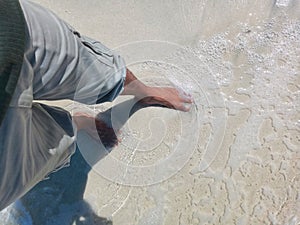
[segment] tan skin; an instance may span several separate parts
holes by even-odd
[[[177,89],[168,87],[153,87],[147,86],[137,79],[130,70],[127,69],[126,78],[124,86],[124,90],[120,95],[134,95],[136,99],[141,99],[141,102],[145,104],[157,104],[165,107],[174,109],[182,111],[189,111],[191,106],[192,100],[193,102],[191,95],[184,93],[181,94]]]
[[[124,89],[121,95],[132,95],[142,104],[146,106],[149,105],[157,105],[168,108],[182,111],[186,112],[190,110],[193,100],[191,95],[184,93],[179,92],[177,89],[169,87],[154,87],[148,86],[143,83],[137,79],[131,71],[128,68],[126,71],[126,77],[124,85]],[[99,134],[95,128],[95,118],[86,114],[78,113],[73,115],[73,119],[76,125],[78,130],[84,129],[88,134],[97,139]],[[102,129],[110,132],[108,127],[101,121],[96,121],[97,123],[102,125],[97,126],[97,129]]]

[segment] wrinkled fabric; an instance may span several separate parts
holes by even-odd
[[[70,99],[87,104],[94,104],[112,100],[122,91],[126,74],[125,63],[119,55],[111,51],[99,42],[84,36],[79,35],[72,27],[60,19],[54,14],[38,5],[25,0],[20,1],[24,13],[29,33],[26,38],[26,44],[24,58],[19,80],[11,102],[0,129],[0,210],[7,206],[25,193],[54,170],[67,163],[75,149],[76,139],[76,128],[72,123],[72,119],[68,112],[62,109],[41,104],[33,100],[51,100]]]

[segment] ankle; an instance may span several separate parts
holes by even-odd
[[[72,116],[74,122],[76,126],[78,131],[84,129],[88,126],[90,125],[92,119],[93,122],[94,120],[94,118],[89,115],[82,113],[77,113],[73,115],[73,118]]]

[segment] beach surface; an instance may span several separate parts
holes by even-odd
[[[190,93],[195,99],[191,111],[186,113],[157,107],[139,109],[131,115],[135,102],[129,97],[118,98],[112,103],[88,106],[68,101],[49,102],[73,112],[81,111],[96,115],[111,108],[109,118],[105,117],[119,133],[120,143],[111,149],[107,149],[82,131],[78,135],[78,148],[69,168],[62,169],[48,181],[26,197],[2,212],[0,224],[46,224],[75,224],[152,225],[257,224],[282,224],[295,225],[300,224],[300,33],[300,0],[233,1],[181,1],[139,1],[59,0],[34,0],[38,3],[52,10],[81,33],[100,41],[123,56],[128,66],[138,77],[148,84],[160,86],[175,86],[180,90]]]

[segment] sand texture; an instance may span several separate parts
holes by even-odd
[[[44,183],[22,201],[7,209],[3,218],[11,224],[60,224],[175,225],[234,224],[238,225],[281,224],[295,225],[300,224],[300,48],[300,0],[275,0],[257,1],[253,0],[219,1],[194,0],[184,1],[148,1],[52,0],[35,0],[39,3],[49,8],[75,27],[81,33],[99,40],[120,53],[131,70],[146,83],[161,86],[175,86],[192,94],[195,102],[190,112],[185,113],[158,107],[142,108],[131,114],[135,102],[127,97],[121,97],[113,103],[89,106],[67,101],[54,103],[72,112],[80,111],[98,115],[113,106],[108,117],[104,114],[103,119],[111,122],[115,129],[120,129],[118,146],[109,150],[83,132],[79,132],[77,153],[70,169],[54,176],[55,184]]]

